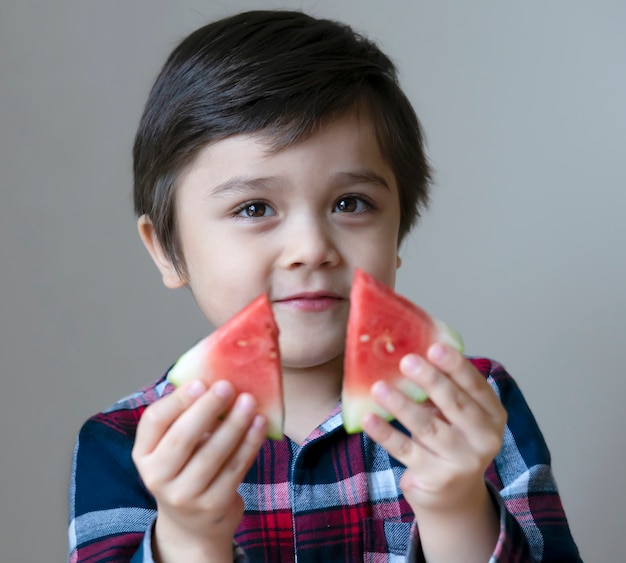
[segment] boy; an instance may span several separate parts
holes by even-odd
[[[343,25],[294,12],[247,12],[211,24],[192,33],[171,54],[151,91],[134,144],[135,196],[139,233],[168,288],[188,286],[206,318],[217,327],[262,292],[268,293],[279,328],[286,411],[284,440],[265,440],[267,425],[249,394],[235,395],[232,385],[222,380],[209,387],[196,380],[174,391],[164,378],[88,421],[80,432],[74,461],[70,533],[71,561],[376,561],[579,561],[551,473],[549,452],[517,387],[501,366],[487,359],[468,360],[447,346],[433,345],[425,358],[405,355],[399,368],[428,392],[431,401],[420,406],[380,381],[371,388],[374,398],[398,419],[390,424],[372,415],[363,419],[364,434],[347,435],[341,425],[340,391],[349,293],[354,268],[360,267],[392,287],[399,264],[398,247],[427,201],[430,174],[417,117],[398,85],[393,64],[378,48]]]

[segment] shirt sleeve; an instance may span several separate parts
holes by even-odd
[[[551,457],[543,436],[517,384],[501,365],[488,359],[470,359],[485,376],[507,410],[508,417],[501,450],[486,472],[486,483],[499,514],[500,528],[498,540],[489,563],[518,563],[541,562],[577,563],[581,561],[578,549],[572,537],[551,468]],[[417,525],[413,525],[406,561],[411,563],[424,561]]]
[[[79,433],[74,452],[70,484],[69,563],[93,563],[108,561],[136,563],[154,563],[151,547],[154,523],[157,515],[155,500],[142,483],[131,456],[137,423],[145,406],[134,406],[102,413],[86,422]],[[242,550],[234,543],[233,548],[233,563],[242,563],[247,560]]]
[[[149,536],[149,532],[156,515],[156,506],[153,498],[142,484],[131,457],[135,426],[140,413],[133,411],[99,415],[87,421],[79,433],[74,452],[70,488],[69,563],[107,561],[152,563]]]
[[[500,513],[500,532],[496,549],[491,559],[491,563],[536,561],[541,562],[581,562],[578,549],[572,537],[551,467],[551,456],[543,436],[533,415],[517,384],[501,365],[496,362],[483,360],[474,360],[475,365],[485,374],[507,411],[508,417],[501,450],[485,475]]]

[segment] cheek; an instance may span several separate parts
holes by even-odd
[[[202,277],[211,279],[228,278],[235,274],[241,268],[240,263],[245,263],[246,259],[242,255],[242,247],[233,241],[233,237],[217,229],[205,228],[186,233],[187,237],[183,239],[183,249],[191,278],[195,272],[196,277]]]
[[[367,264],[362,269],[369,270],[380,280],[392,287],[395,281],[398,264],[398,252],[396,231],[389,229],[381,229],[376,235],[363,242],[363,250],[361,254]]]
[[[376,264],[380,269],[379,273],[376,277],[381,281],[390,287],[395,288],[396,279],[396,275],[397,269],[395,259],[393,263],[386,261],[382,264]]]
[[[195,298],[203,313],[212,324],[219,325],[226,321],[261,293],[268,290],[268,278],[266,262],[259,253],[251,252],[237,245],[233,245],[232,241],[213,245],[195,253],[195,259],[189,268],[190,287]]]
[[[193,296],[200,310],[209,323],[215,327],[219,327],[231,318],[253,299],[245,298],[242,291],[232,291],[233,284],[229,284],[225,283],[221,280],[217,280],[217,283],[204,283],[199,289],[197,284],[191,288]]]

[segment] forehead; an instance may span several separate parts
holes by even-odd
[[[197,156],[181,176],[179,185],[187,183],[192,177],[200,174],[211,177],[212,181],[225,176],[268,172],[278,173],[282,172],[297,174],[299,167],[317,165],[320,173],[325,169],[334,173],[362,168],[366,165],[382,175],[393,177],[391,166],[381,151],[375,129],[371,120],[365,115],[352,111],[321,123],[305,136],[289,143],[285,143],[285,135],[264,131],[247,134],[235,134],[208,144],[200,150]]]

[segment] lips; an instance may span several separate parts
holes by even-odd
[[[274,300],[275,304],[301,311],[310,312],[317,312],[327,310],[348,301],[340,295],[333,292],[321,291],[315,292],[304,292],[293,294]]]

